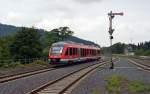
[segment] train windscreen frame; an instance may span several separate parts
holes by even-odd
[[[63,47],[64,46],[52,46],[50,50],[50,55],[60,55],[62,53]]]

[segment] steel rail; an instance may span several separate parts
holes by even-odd
[[[57,69],[57,68],[50,67],[50,68],[38,70],[37,72],[37,70],[33,71],[26,72],[12,75],[4,76],[5,77],[0,77],[0,83],[4,83],[15,80],[26,77],[38,74],[50,71]]]
[[[150,66],[143,64],[137,62],[137,61],[130,59],[128,59],[129,62],[137,66],[141,69],[145,71],[150,72]]]
[[[51,68],[47,69],[44,69],[36,71],[28,72],[23,73],[19,74],[6,76],[2,78],[0,78],[0,83],[4,83],[7,82],[18,79],[25,77],[26,77],[37,74],[43,73],[48,71],[55,70],[55,68]]]
[[[74,79],[76,80],[70,83],[68,83],[70,84],[65,87],[61,88],[63,90],[57,91],[57,93],[55,94],[62,94],[64,92],[71,86],[86,75],[91,71],[95,69],[100,66],[107,64],[108,64],[109,61],[107,61],[103,63],[94,64],[83,68],[72,72],[66,75],[62,76],[62,77],[57,79],[53,81],[49,81],[49,82],[35,89],[30,92],[26,93],[29,94],[44,94],[42,93],[41,92],[41,91],[49,87],[50,86],[54,87],[51,85],[55,85],[59,83],[59,82],[63,82],[63,80],[67,79],[67,78],[72,76],[76,74],[81,72],[82,71],[88,70],[86,71],[86,72],[81,75],[82,76],[77,77],[77,79]],[[91,68],[89,70],[86,69]],[[69,81],[67,80],[67,82],[71,82]],[[50,90],[49,92],[51,92]]]

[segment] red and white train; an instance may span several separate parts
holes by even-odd
[[[76,63],[81,61],[94,60],[99,60],[101,58],[100,55],[100,48],[96,46],[92,46],[80,44],[72,42],[59,42],[52,44],[51,49],[50,47],[48,59],[50,64],[67,64]]]

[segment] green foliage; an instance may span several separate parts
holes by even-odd
[[[12,54],[13,58],[29,58],[40,57],[42,53],[42,46],[40,42],[40,38],[39,33],[35,30],[37,29],[31,28],[25,28],[23,27],[20,31],[19,30],[15,36],[14,35],[14,40],[11,45],[10,48],[11,56]]]
[[[117,43],[116,43],[111,46],[112,48],[112,53],[115,54],[124,54],[124,52],[125,48],[130,47],[132,48],[131,51],[136,53],[134,54],[137,55],[142,56],[140,55],[145,56],[150,56],[150,42],[145,42],[137,44],[139,45],[130,44],[126,45],[128,44],[120,43],[121,42]],[[105,54],[110,53],[110,47],[102,47],[102,54]],[[129,48],[128,50],[130,51]]]
[[[125,91],[132,93],[142,93],[143,94],[144,93],[145,94],[145,92],[150,92],[150,85],[146,84],[142,83],[144,82],[136,81],[130,81],[120,76],[114,75],[110,76],[107,78],[106,90],[111,94],[121,94],[121,89],[127,90]],[[125,81],[124,80],[127,81],[126,84],[121,83]],[[124,84],[126,87],[123,86]],[[122,86],[124,87],[122,89]]]
[[[112,50],[112,53],[115,54],[123,54],[124,52],[124,50],[127,45],[123,43],[119,43],[121,42],[114,44],[111,46]],[[110,47],[102,47],[102,53],[105,54],[110,53]]]
[[[101,53],[104,54],[109,54],[110,52],[110,51],[109,47],[102,47],[101,49]]]
[[[118,94],[120,93],[120,79],[122,79],[118,76],[114,75],[112,76],[111,76],[107,78],[107,82],[106,89],[109,93]]]
[[[150,41],[148,41],[144,42],[138,43],[137,48],[139,49],[150,50]]]
[[[13,35],[21,28],[19,27],[18,27],[10,25],[2,24],[0,22],[0,37],[4,37],[8,36]]]
[[[47,57],[49,53],[49,46],[48,46],[42,50],[44,51],[42,52],[44,57]]]
[[[135,52],[136,55],[149,56],[150,56],[150,41],[148,42],[144,42],[138,43],[137,48],[137,50]]]
[[[66,38],[72,35],[73,35],[73,31],[70,30],[69,27],[61,27],[54,29],[49,32],[45,32],[45,39],[46,47],[48,46],[52,46],[50,45],[56,42],[61,41],[62,41]]]
[[[146,50],[144,53],[145,56],[150,56],[150,50]]]
[[[64,38],[66,38],[71,35],[73,35],[73,31],[70,30],[69,27],[61,27],[57,30],[59,30],[59,33],[58,33],[62,40],[64,40]]]
[[[143,55],[144,50],[143,49],[139,49],[137,50],[136,50],[135,54],[138,55]]]
[[[137,49],[135,53],[135,54],[141,56],[139,55],[146,56],[150,56],[150,50],[138,49]]]
[[[115,54],[120,54],[124,53],[124,50],[126,46],[124,43],[119,43],[121,42],[114,44],[112,47],[112,52]]]
[[[45,39],[46,47],[49,46],[53,45],[51,44],[56,42],[59,41],[59,37],[56,35],[50,32],[45,32]]]
[[[132,92],[138,93],[143,92],[150,92],[150,85],[147,85],[141,82],[135,81],[133,82],[131,82],[128,86],[129,91]]]
[[[13,62],[6,62],[8,63],[4,62],[6,63],[0,63],[0,69],[12,68],[21,67],[25,67],[26,65],[26,67],[38,65],[48,65],[48,63],[41,60],[36,60],[31,63],[27,64],[21,64],[23,63],[16,61],[18,62],[11,61]]]
[[[43,65],[48,65],[48,63],[41,60],[37,60],[35,61],[31,64]]]
[[[58,39],[58,40],[62,40],[61,41],[70,36],[73,35],[73,31],[70,30],[69,27],[58,27],[60,28],[51,30],[51,34],[52,33],[59,38]]]
[[[10,52],[9,51],[9,47],[13,39],[12,36],[7,36],[9,37],[4,37],[0,38],[0,58],[1,60],[11,58]]]
[[[1,63],[0,68],[10,68],[23,67],[24,65],[19,62],[10,62],[8,63],[4,62],[6,63]]]
[[[48,65],[48,63],[44,61],[40,60],[36,60],[31,63],[27,64],[22,64],[22,62],[17,62],[19,61],[14,62],[12,59],[12,61],[3,63],[0,63],[0,67],[1,69],[8,68],[14,68],[19,67],[23,67],[27,66],[25,67],[33,66],[38,65],[36,66],[41,65],[45,65],[43,66]]]
[[[98,90],[95,88],[93,88],[91,94],[99,94]]]

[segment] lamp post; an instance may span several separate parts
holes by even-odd
[[[124,12],[118,13],[113,13],[111,10],[109,14],[108,12],[109,22],[109,32],[108,30],[110,37],[110,55],[111,61],[110,59],[111,64],[110,69],[113,69],[114,68],[114,64],[112,60],[112,43],[113,35],[112,35],[114,31],[114,29],[112,27],[112,20],[115,16],[116,15],[121,15],[122,17],[123,13]]]

